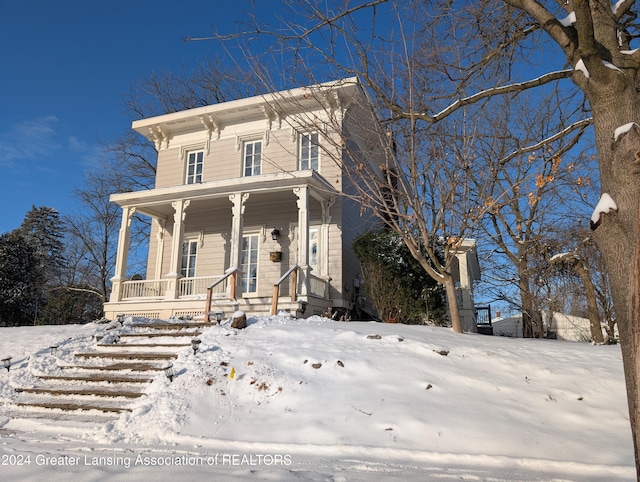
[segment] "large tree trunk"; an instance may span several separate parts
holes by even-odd
[[[590,323],[590,331],[593,342],[600,344],[604,343],[604,339],[597,302],[596,292],[588,270],[584,265],[582,260],[577,259],[573,265],[573,269],[580,277],[584,285],[587,303],[588,315]]]
[[[585,88],[594,112],[594,123],[599,160],[602,192],[609,194],[617,205],[617,211],[602,215],[600,224],[595,230],[594,237],[602,253],[610,278],[611,288],[621,341],[630,418],[635,450],[637,474],[640,474],[640,403],[638,389],[640,377],[640,165],[640,128],[634,127],[615,141],[612,129],[633,122],[640,124],[640,105],[634,82],[625,84],[621,74],[612,89],[595,83]]]
[[[448,274],[444,279],[443,284],[445,288],[446,296],[449,310],[450,320],[452,324],[452,328],[454,332],[461,333],[463,332],[463,328],[458,305],[457,296],[457,292],[453,278]]]
[[[535,308],[534,297],[531,292],[530,287],[529,280],[523,272],[525,269],[518,265],[519,278],[518,285],[520,293],[522,317],[522,329],[523,331],[522,336],[525,338],[531,338],[535,337],[534,322],[535,324]]]

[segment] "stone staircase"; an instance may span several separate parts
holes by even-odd
[[[181,322],[153,323],[132,323],[127,325],[127,332],[109,336],[114,343],[104,343],[104,337],[97,336],[94,350],[74,353],[73,363],[58,364],[59,369],[52,374],[39,374],[33,386],[13,388],[21,394],[15,405],[18,409],[11,414],[12,418],[48,418],[56,420],[85,419],[99,420],[117,418],[120,413],[129,411],[136,400],[143,396],[150,383],[166,379],[162,369],[190,344],[191,340],[201,334],[203,329],[212,323]]]

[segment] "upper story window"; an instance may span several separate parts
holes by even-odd
[[[261,174],[262,140],[244,142],[244,176],[253,176]]]
[[[316,131],[311,133],[304,133],[300,135],[299,154],[299,162],[301,170],[318,170],[319,162],[318,134]]]
[[[190,184],[201,183],[203,180],[203,163],[204,153],[203,149],[198,151],[194,151],[188,152],[187,157],[186,184]]]

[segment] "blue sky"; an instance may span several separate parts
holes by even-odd
[[[154,71],[171,70],[175,71],[190,70],[197,60],[213,55],[216,44],[212,42],[183,42],[184,38],[210,35],[214,27],[229,32],[250,8],[249,1],[185,0],[178,2],[139,0],[113,0],[106,2],[71,0],[0,0],[0,207],[0,234],[17,228],[32,205],[52,207],[67,215],[76,207],[72,195],[74,188],[81,186],[86,170],[97,162],[99,155],[99,140],[114,138],[129,129],[131,120],[124,112],[122,97],[132,83]],[[264,6],[278,5],[276,2],[263,2]]]

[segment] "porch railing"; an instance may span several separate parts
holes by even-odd
[[[279,297],[280,285],[291,275],[290,285],[291,301],[294,302],[297,300],[297,282],[298,264],[290,268],[279,280],[274,283],[273,295],[271,309],[271,315],[276,315],[277,313],[278,301]]]
[[[328,281],[318,277],[311,274],[309,276],[309,294],[315,296],[322,298],[328,298],[328,291],[329,285]]]
[[[223,293],[227,292],[227,287],[229,287],[229,297],[231,301],[236,301],[236,293],[235,291],[237,283],[237,274],[241,271],[236,267],[232,267],[226,271],[224,275],[208,286],[206,291],[207,293],[205,310],[204,315],[204,322],[210,322],[210,314],[212,301],[215,289],[217,292],[222,291]],[[224,291],[219,287],[224,285]]]
[[[227,291],[227,286],[226,282],[229,277],[217,275],[218,276],[192,277],[179,279],[179,289],[178,296],[182,298],[200,295],[205,295],[212,284],[216,287],[213,293],[214,297],[217,295],[223,297]],[[219,284],[218,281],[222,281]]]
[[[122,300],[140,299],[151,299],[164,298],[168,287],[168,280],[134,280],[132,281],[125,281],[123,284]]]

